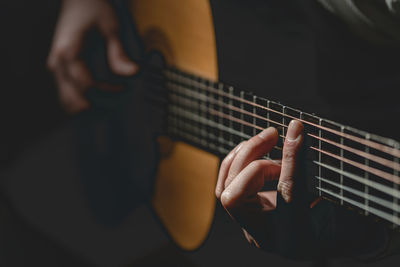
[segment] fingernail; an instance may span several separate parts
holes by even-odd
[[[270,128],[265,129],[258,134],[259,137],[263,139],[267,139],[269,137],[276,131],[276,129],[272,127],[268,127]]]
[[[287,133],[286,135],[286,139],[289,141],[294,141],[300,137],[303,131],[303,126],[300,122],[296,120],[292,120],[289,124]]]

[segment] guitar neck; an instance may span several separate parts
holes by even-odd
[[[266,128],[272,126],[278,130],[279,139],[275,147],[265,157],[279,160],[282,155],[282,149],[287,128],[290,121],[294,119],[301,121],[304,125],[305,147],[310,188],[316,194],[334,201],[339,204],[354,207],[363,211],[365,215],[372,214],[396,226],[400,226],[400,160],[400,144],[395,140],[379,136],[315,116],[281,104],[232,87],[221,83],[216,83],[170,68],[164,71],[166,87],[168,94],[168,133],[221,156],[225,155],[239,143],[250,138]]]

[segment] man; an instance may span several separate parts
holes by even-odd
[[[277,140],[277,131],[270,127],[251,139],[239,145],[226,157],[221,166],[215,194],[229,213],[243,227],[246,238],[257,246],[293,258],[310,258],[324,252],[330,256],[356,255],[361,257],[378,258],[387,254],[390,234],[380,226],[372,225],[353,215],[337,209],[326,203],[313,202],[313,208],[307,207],[308,201],[297,199],[295,193],[296,175],[296,157],[302,143],[302,124],[294,120],[289,127],[284,145],[282,162],[278,162],[258,159],[273,147]],[[127,57],[118,38],[118,22],[112,8],[106,0],[65,0],[52,48],[49,56],[48,65],[55,74],[59,87],[60,99],[68,111],[75,113],[88,108],[90,104],[84,97],[85,91],[96,83],[79,55],[84,41],[85,34],[89,29],[96,28],[101,32],[105,40],[109,65],[116,74],[127,76],[134,75],[139,67]],[[399,11],[398,1],[338,1],[320,0],[320,4],[327,10],[349,24],[354,32],[372,42],[393,44],[399,40],[399,31],[393,26]],[[262,192],[264,181],[279,180],[277,192]],[[334,224],[332,218],[340,223],[347,222],[347,230]],[[348,231],[352,231],[352,243],[347,242]],[[370,231],[371,235],[367,237],[363,236],[364,231]]]

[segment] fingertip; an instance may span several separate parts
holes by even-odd
[[[293,120],[289,123],[287,132],[286,137],[288,141],[294,141],[296,140],[302,135],[304,128],[303,124],[299,121],[297,120]]]
[[[220,200],[223,206],[227,209],[231,209],[233,206],[232,194],[231,193],[229,190],[224,190],[220,196]]]
[[[217,199],[220,199],[221,195],[221,190],[218,185],[215,190],[215,195]]]
[[[139,69],[138,65],[131,61],[126,59],[120,59],[118,63],[112,65],[112,70],[117,74],[124,76],[128,76],[135,75],[139,70]]]
[[[265,129],[258,134],[259,137],[263,139],[267,139],[274,138],[278,136],[278,132],[277,132],[276,128],[272,127],[269,127]]]
[[[126,54],[124,49],[119,39],[115,36],[108,39],[108,46],[107,50],[108,56],[108,60],[112,71],[116,74],[124,76],[128,76],[136,74],[139,70],[139,66],[131,60],[127,54]]]

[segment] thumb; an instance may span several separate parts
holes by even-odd
[[[108,62],[112,71],[116,74],[124,76],[128,76],[136,74],[138,70],[138,66],[130,59],[126,53],[118,36],[114,35],[107,38],[107,54]]]
[[[283,149],[281,167],[281,172],[278,184],[278,191],[282,196],[287,203],[291,202],[293,194],[294,178],[296,163],[297,152],[301,146],[303,138],[302,134],[304,127],[302,123],[293,119],[289,124],[288,128]]]

